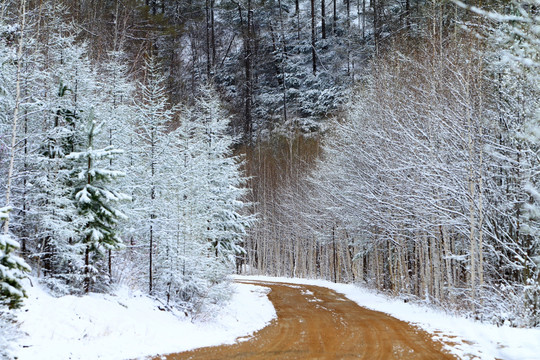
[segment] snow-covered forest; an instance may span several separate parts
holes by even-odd
[[[19,282],[29,271],[57,295],[109,292],[118,282],[140,288],[187,313],[227,300],[229,295],[227,275],[234,270],[234,256],[243,252],[239,244],[253,218],[246,210],[244,178],[240,170],[241,160],[232,154],[232,145],[237,141],[228,129],[229,119],[216,92],[210,85],[201,87],[192,103],[171,104],[166,88],[166,80],[157,55],[152,52],[146,53],[137,77],[129,75],[129,61],[119,42],[113,44],[102,60],[91,59],[93,49],[84,39],[82,27],[71,18],[69,8],[54,1],[35,4],[23,1],[2,4],[1,79],[1,189],[5,205],[1,210],[3,230],[0,246],[0,271],[2,310],[18,307],[25,294]]]
[[[369,19],[351,19],[348,41],[360,35],[362,20],[372,21],[363,51],[372,57],[361,66],[362,72],[348,89],[346,99],[332,118],[324,120],[325,132],[306,139],[297,133],[285,139],[270,155],[266,144],[250,149],[251,156],[263,159],[251,163],[250,173],[258,179],[253,189],[260,221],[247,238],[248,264],[262,273],[280,276],[322,278],[338,282],[357,282],[407,300],[415,299],[484,321],[515,326],[536,327],[540,325],[540,204],[539,177],[540,83],[539,58],[540,42],[538,1],[487,3],[481,8],[457,2],[435,1],[409,3],[373,1]]]
[[[236,272],[353,282],[403,299],[428,303],[481,321],[518,327],[540,327],[540,1],[376,0],[198,0],[188,1],[142,0],[5,0],[0,2],[0,349],[16,321],[16,311],[25,301],[24,279],[29,276],[55,296],[110,293],[120,286],[141,290],[167,308],[190,316],[227,303],[233,291],[229,275]]]

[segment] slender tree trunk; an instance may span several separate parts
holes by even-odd
[[[216,61],[216,48],[215,27],[215,12],[214,14],[215,6],[215,0],[210,0],[210,8],[211,28],[211,37],[212,57],[212,67],[215,67]]]
[[[469,227],[470,255],[470,276],[469,281],[470,283],[471,295],[473,302],[473,309],[476,296],[476,270],[477,246],[478,248],[476,233],[476,218],[475,211],[476,213],[475,204],[476,195],[475,188],[475,167],[473,163],[474,161],[474,141],[472,131],[472,115],[470,112],[470,104],[467,104],[467,117],[468,135],[469,169],[469,176],[468,181],[470,205],[469,206],[469,216],[470,222]],[[469,83],[467,83],[466,93],[466,97],[469,101],[470,98]]]
[[[207,79],[210,79],[211,63],[211,51],[210,46],[211,48],[210,41],[211,34],[210,25],[210,9],[209,0],[205,0],[205,20],[206,24],[205,28],[206,32],[206,65]]]
[[[332,25],[333,35],[337,34],[336,33],[337,25],[337,1],[335,0],[333,0],[333,20]]]
[[[155,129],[151,129],[151,176],[152,180],[151,191],[151,199],[152,213],[150,214],[149,245],[149,294],[153,294],[153,259],[154,237],[154,221],[156,217],[154,212],[156,195],[155,183],[154,185],[155,177]]]
[[[448,297],[450,303],[454,303],[453,291],[454,285],[454,281],[452,271],[452,262],[451,258],[452,254],[450,248],[449,240],[444,227],[440,225],[440,232],[443,245],[444,256],[447,281]]]
[[[405,18],[406,31],[407,30],[410,28],[410,0],[406,0]]]
[[[325,4],[325,0],[321,0],[321,25],[322,35],[322,39],[326,39],[326,18],[325,14],[326,14]]]
[[[22,223],[24,229],[22,233],[21,244],[21,253],[26,255],[27,249],[27,239],[29,234],[27,229],[30,229],[30,225],[28,223],[28,203],[27,199],[28,185],[28,174],[30,170],[28,164],[28,157],[29,153],[28,148],[29,147],[28,140],[28,119],[27,112],[25,109],[24,122],[24,165],[23,169],[24,173],[23,180],[22,208]],[[27,91],[25,91],[25,97],[28,97]]]
[[[85,276],[85,293],[89,293],[91,284],[89,264],[89,255],[90,249],[91,235],[89,234],[86,239],[85,258],[85,266],[84,270]],[[92,164],[92,157],[89,156],[87,162],[87,185],[91,184],[93,179],[91,174]],[[88,147],[92,149],[93,143],[93,129],[92,129],[89,136],[88,143]]]
[[[333,257],[332,255],[333,261],[333,281],[336,283],[338,279],[337,278],[337,254],[336,247],[335,230],[335,226],[333,226],[332,229],[332,245]]]
[[[478,265],[479,285],[481,288],[484,284],[484,269],[483,244],[483,224],[484,218],[483,211],[484,213],[483,206],[483,163],[484,159],[483,155],[483,150],[481,147],[479,150],[478,179],[478,186],[479,190],[478,195],[478,258]],[[480,123],[479,128],[479,139],[484,139],[482,126]],[[483,101],[481,91],[480,93],[480,105]]]
[[[280,25],[280,33],[282,46],[281,67],[281,72],[283,77],[282,82],[283,106],[283,111],[284,123],[288,122],[287,121],[287,86],[286,81],[285,64],[287,56],[287,50],[284,29],[282,11],[281,0],[279,0],[278,3],[279,7]]]
[[[347,30],[346,28],[347,44],[347,74],[350,75],[351,73],[351,52],[350,47],[351,49],[350,28],[350,23],[351,25],[350,18],[350,0],[345,0],[346,2],[346,24]]]
[[[252,69],[252,48],[251,44],[252,32],[251,34],[252,26],[252,17],[251,0],[248,0],[247,19],[247,23],[244,29],[244,65],[245,79],[244,104],[244,135],[248,142],[248,143],[252,141],[252,92],[253,88]],[[241,23],[242,25],[242,17],[240,5],[239,4],[239,10]]]
[[[365,35],[366,19],[366,0],[362,0],[362,39],[365,39]]]
[[[297,36],[297,40],[300,40],[301,36],[300,35],[301,31],[300,26],[300,15],[299,0],[295,0],[295,11],[296,19],[297,25],[296,23]]]
[[[316,27],[315,20],[315,0],[310,0],[311,8],[311,34],[312,66],[312,71],[315,76],[317,71],[316,58],[316,30],[315,25]]]
[[[85,276],[84,285],[85,293],[87,293],[88,294],[90,290],[90,281],[89,262],[89,245],[87,245],[85,249],[85,268],[84,272]]]
[[[379,33],[378,10],[378,1],[376,0],[371,0],[373,3],[373,23],[375,47],[375,54],[378,55],[379,53],[379,44],[380,38],[379,40],[380,31]]]

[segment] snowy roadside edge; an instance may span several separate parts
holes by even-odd
[[[234,294],[226,306],[205,320],[178,317],[172,313],[160,310],[160,303],[140,293],[132,293],[127,289],[121,289],[112,295],[92,294],[83,297],[69,296],[54,298],[38,285],[27,287],[29,297],[22,309],[17,312],[20,323],[19,329],[23,335],[14,344],[14,354],[19,360],[34,359],[112,359],[141,358],[185,351],[201,347],[230,344],[247,339],[254,333],[268,325],[276,316],[275,310],[267,295],[270,289],[259,286],[233,283]]]
[[[242,276],[236,275],[235,280],[250,280],[311,285],[329,288],[342,294],[359,305],[374,310],[386,313],[396,318],[410,323],[430,333],[435,341],[442,342],[446,350],[462,359],[470,359],[493,360],[497,359],[508,360],[540,360],[540,329],[526,329],[512,328],[505,326],[498,327],[494,325],[482,323],[461,317],[452,315],[429,307],[416,304],[406,303],[401,299],[392,298],[354,284],[348,284],[334,283],[326,280],[260,276]]]

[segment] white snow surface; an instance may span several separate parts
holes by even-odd
[[[362,287],[351,284],[341,284],[323,280],[316,280],[259,276],[238,276],[237,279],[279,282],[313,285],[330,288],[344,295],[361,306],[374,310],[386,313],[394,317],[417,326],[432,334],[435,341],[442,341],[447,350],[461,359],[504,360],[540,360],[540,329],[523,329],[504,326],[498,327],[494,325],[481,323],[474,320],[452,315],[426,306],[406,303],[401,299],[391,298]]]
[[[174,353],[201,347],[235,343],[240,336],[244,340],[248,338],[256,331],[267,325],[277,315],[267,296],[269,289],[258,286],[239,284],[233,284],[235,292],[230,302],[224,307],[202,319],[187,318],[183,313],[174,313],[159,310],[160,303],[140,293],[132,293],[126,288],[121,289],[113,295],[95,294],[80,297],[74,296],[52,297],[33,280],[34,286],[26,286],[28,297],[23,308],[17,314],[23,335],[14,346],[15,355],[21,360],[76,359],[131,359],[152,355]]]

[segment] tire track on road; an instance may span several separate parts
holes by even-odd
[[[155,360],[164,359],[170,360],[189,359],[347,359],[384,360],[396,359],[421,360],[456,359],[451,355],[442,351],[442,344],[433,341],[428,333],[408,323],[398,320],[383,313],[361,307],[333,290],[318,286],[251,281],[245,283],[264,286],[272,289],[268,296],[275,307],[278,317],[248,340],[231,345],[203,348],[188,352],[155,357]]]

